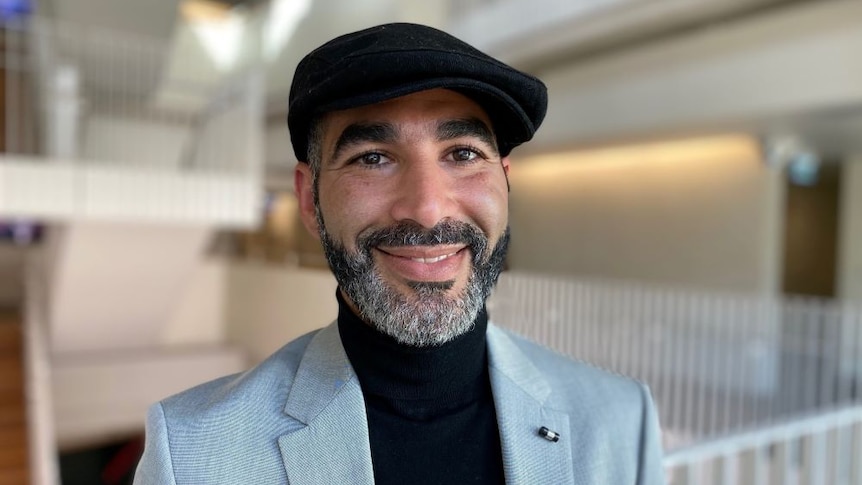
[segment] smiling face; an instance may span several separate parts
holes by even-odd
[[[469,98],[452,91],[439,89],[420,92],[373,105],[327,114],[320,123],[318,175],[306,164],[298,164],[295,181],[303,221],[309,231],[320,236],[330,265],[349,306],[366,321],[405,344],[420,346],[440,344],[469,330],[497,278],[504,260],[508,239],[508,159],[499,157],[489,119],[483,109]]]

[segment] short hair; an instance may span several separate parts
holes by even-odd
[[[322,164],[323,148],[323,122],[322,117],[318,117],[311,122],[308,137],[308,148],[307,152],[308,156],[306,161],[311,169],[313,180],[316,182],[320,172]]]

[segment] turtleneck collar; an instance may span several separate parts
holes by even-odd
[[[337,298],[339,306],[338,325],[341,339],[347,355],[358,377],[364,393],[392,400],[439,400],[450,405],[462,404],[476,399],[487,387],[487,369],[485,336],[487,327],[487,314],[484,308],[478,314],[473,328],[468,332],[442,345],[430,347],[414,347],[399,343],[393,338],[378,331],[355,315],[337,289]]]

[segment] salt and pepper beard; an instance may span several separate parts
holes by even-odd
[[[354,304],[362,319],[402,344],[418,347],[441,345],[471,330],[478,314],[495,285],[504,264],[509,242],[509,227],[504,231],[496,245],[490,251],[488,237],[474,225],[458,221],[444,220],[429,230],[413,222],[400,222],[388,227],[363,231],[356,238],[356,251],[350,251],[331,237],[326,230],[319,205],[315,199],[315,208],[320,236],[327,261],[341,289]],[[453,295],[446,294],[455,284],[455,280],[439,282],[408,282],[414,294],[405,294],[394,287],[383,278],[374,261],[372,251],[376,246],[425,246],[439,244],[465,244],[471,255],[471,271],[465,287]]]

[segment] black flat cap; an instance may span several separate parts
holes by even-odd
[[[378,103],[390,99],[433,88],[445,88],[460,92],[476,101],[489,114],[502,156],[508,155],[513,148],[531,139],[544,118],[547,107],[547,91],[545,85],[538,79],[515,69],[489,56],[447,33],[427,26],[404,23],[395,23],[377,26],[335,38],[309,53],[298,65],[290,91],[288,122],[292,142],[297,160],[308,162],[308,137],[312,122],[323,113]]]

